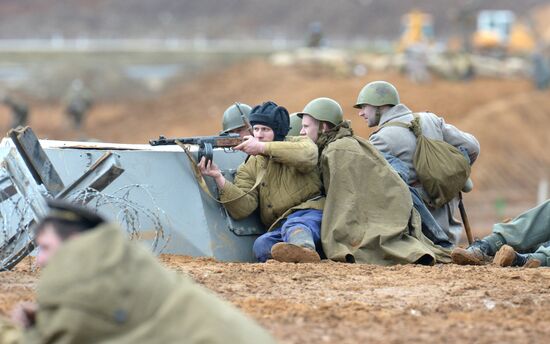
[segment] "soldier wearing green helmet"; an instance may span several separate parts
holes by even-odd
[[[297,115],[299,113],[291,113],[289,119],[290,117],[290,129],[286,137],[291,136],[300,136],[301,126],[302,128],[302,122],[301,118]]]
[[[445,123],[444,119],[430,112],[413,113],[407,106],[401,103],[398,91],[394,85],[385,81],[374,81],[364,86],[359,93],[355,106],[359,111],[358,115],[365,120],[369,127],[380,127],[370,136],[369,141],[382,153],[391,155],[399,159],[406,165],[408,177],[407,183],[418,190],[421,195],[426,195],[424,190],[417,179],[417,174],[413,164],[413,160],[417,139],[411,130],[402,127],[403,123],[408,125],[414,118],[414,114],[419,116],[422,135],[432,140],[444,141],[462,151],[472,163],[478,158],[480,148],[479,143],[474,136],[458,129],[452,125]],[[455,199],[438,208],[428,207],[430,212],[440,226],[450,239],[452,244],[458,244],[462,231],[462,225],[452,217],[458,206],[458,199]]]
[[[375,147],[366,140],[354,135],[349,122],[344,120],[342,108],[335,100],[328,98],[318,98],[309,102],[298,115],[302,120],[301,134],[307,136],[317,144],[320,153],[319,164],[326,195],[326,200],[321,227],[321,239],[324,252],[328,258],[337,261],[387,265],[411,263],[431,264],[450,261],[450,253],[434,245],[422,234],[407,186]]]
[[[248,118],[251,111],[251,107],[249,105],[237,102],[230,106],[224,111],[223,118],[223,129],[220,134],[236,133],[242,137],[246,136],[251,135],[250,129],[247,124]]]

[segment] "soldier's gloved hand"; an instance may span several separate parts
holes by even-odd
[[[225,183],[225,178],[222,173],[220,168],[211,160],[209,160],[207,164],[206,157],[202,157],[201,160],[198,165],[200,171],[203,176],[209,176],[213,178],[216,182],[219,188],[223,188],[223,187]]]
[[[260,141],[256,138],[252,136],[245,136],[245,141],[239,145],[233,148],[236,150],[239,150],[253,156],[263,154],[265,151],[265,143]]]
[[[11,314],[11,320],[18,326],[24,328],[28,328],[34,325],[36,313],[38,309],[38,304],[31,302],[22,302],[16,306],[13,310]]]

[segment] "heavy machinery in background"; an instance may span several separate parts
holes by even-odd
[[[488,54],[500,56],[515,55],[527,55],[533,52],[536,46],[536,42],[534,34],[529,26],[519,21],[513,12],[505,10],[483,10],[478,13],[477,20],[477,27],[472,37],[474,51],[484,54]]]
[[[412,46],[417,44],[430,45],[434,43],[434,31],[433,18],[431,14],[417,10],[413,10],[402,16],[401,21],[402,33],[398,45],[398,51],[403,52]]]

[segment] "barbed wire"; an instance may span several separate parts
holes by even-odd
[[[85,206],[89,209],[98,213],[115,214],[114,221],[120,225],[129,235],[130,239],[135,240],[145,239],[151,242],[151,249],[158,254],[163,253],[171,238],[171,234],[166,232],[164,224],[169,226],[168,216],[157,204],[147,185],[137,184],[127,185],[109,193],[99,191],[92,188],[87,188],[75,190],[66,197],[67,201]],[[0,222],[2,226],[0,241],[0,271],[9,269],[32,251],[34,238],[31,229],[34,223],[34,214],[31,207],[31,200],[27,200],[19,194],[11,196],[2,190],[0,194],[4,200],[0,205]],[[144,238],[143,233],[154,232],[153,239]],[[146,198],[142,203],[136,200]]]
[[[169,241],[171,236],[166,233],[163,224],[167,222],[168,218],[165,213],[157,204],[147,185],[139,184],[131,184],[120,188],[108,194],[91,188],[80,189],[68,195],[67,200],[74,203],[84,205],[95,212],[100,213],[107,208],[116,214],[114,220],[126,230],[131,239],[140,240],[143,238],[142,233],[152,231],[155,233],[150,246],[154,252],[160,253],[164,250]],[[147,198],[147,205],[143,205],[133,200],[140,198],[135,194],[138,190],[143,192]],[[164,245],[159,248],[160,241],[164,239]]]

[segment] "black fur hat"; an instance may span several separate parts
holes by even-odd
[[[260,124],[270,127],[275,133],[274,141],[284,141],[287,134],[290,129],[290,125],[289,114],[286,108],[282,107],[271,101],[267,101],[260,105],[255,106],[250,113],[249,118],[251,125]]]

